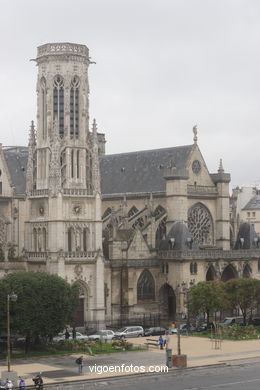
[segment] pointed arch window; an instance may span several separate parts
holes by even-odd
[[[213,224],[211,215],[208,209],[201,203],[197,203],[189,210],[188,217],[188,227],[192,235],[194,240],[200,245],[213,245]]]
[[[193,274],[197,274],[197,264],[195,261],[194,263],[190,263],[190,273]]]
[[[71,176],[73,179],[74,175],[74,152],[75,151],[71,150]]]
[[[44,228],[42,229],[43,243],[43,250],[45,253],[47,246],[47,235],[46,228]]]
[[[79,88],[80,82],[78,77],[74,76],[71,82],[70,95],[70,133],[71,137],[78,137],[79,131]]]
[[[42,113],[41,111],[42,118],[41,116],[42,134],[42,138],[45,139],[46,139],[47,133],[47,102],[46,95],[47,91],[46,86],[46,81],[44,77],[42,77],[41,80],[40,84],[41,86],[41,109]]]
[[[162,240],[166,238],[166,228],[167,216],[160,221],[160,222],[156,231],[156,248],[158,248]]]
[[[70,228],[68,230],[68,252],[72,252],[72,246],[73,234],[73,230],[74,229]]]
[[[154,279],[152,275],[148,270],[144,270],[141,274],[138,280],[137,287],[137,299],[140,300],[154,300],[155,298],[155,286]]]
[[[33,249],[36,253],[37,251],[37,231],[35,227],[33,230]]]
[[[89,232],[87,228],[84,228],[83,231],[83,251],[86,252],[87,252],[89,244]]]
[[[64,82],[62,77],[58,75],[54,78],[53,100],[53,109],[54,121],[56,118],[60,137],[64,137]]]
[[[77,178],[81,177],[80,176],[80,152],[78,149],[76,159],[77,159],[77,163],[76,167],[77,171]]]

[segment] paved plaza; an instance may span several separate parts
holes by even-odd
[[[131,365],[145,367],[147,373],[150,366],[160,366],[164,367],[166,363],[166,351],[158,349],[160,347],[152,347],[148,350],[135,352],[122,352],[113,354],[99,355],[94,356],[84,355],[84,366],[82,375],[78,375],[78,368],[75,361],[80,354],[67,355],[55,357],[20,359],[12,362],[12,370],[16,370],[19,376],[25,377],[27,385],[32,384],[31,378],[36,374],[41,372],[45,383],[50,383],[99,378],[118,375],[128,375],[132,373],[127,370],[126,372],[103,373],[91,372],[91,368],[95,367]],[[181,353],[188,355],[188,367],[198,367],[219,364],[239,359],[260,358],[260,340],[238,341],[223,341],[217,344],[209,339],[205,338],[186,336],[181,336]],[[172,334],[169,347],[176,353],[177,349],[177,336]],[[147,338],[138,338],[130,340],[135,344],[144,344]],[[0,371],[6,370],[5,362],[0,362]],[[158,337],[152,337],[156,342]]]

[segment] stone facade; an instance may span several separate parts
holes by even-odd
[[[112,155],[105,155],[105,135],[98,132],[96,120],[89,129],[89,93],[88,70],[90,63],[88,48],[84,45],[58,43],[39,46],[36,61],[38,68],[37,93],[37,125],[31,124],[28,147],[0,148],[0,239],[1,249],[0,276],[19,270],[43,270],[60,275],[71,283],[79,283],[81,291],[77,320],[78,324],[97,322],[100,327],[112,319],[138,317],[149,315],[163,315],[173,318],[186,312],[185,300],[188,289],[198,281],[218,279],[227,280],[232,277],[259,277],[260,254],[258,236],[244,227],[238,235],[237,249],[230,248],[230,216],[229,189],[230,175],[225,173],[221,160],[217,172],[210,175],[198,145],[197,128],[193,129],[193,143],[185,146]]]

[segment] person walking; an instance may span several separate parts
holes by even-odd
[[[165,333],[164,345],[166,346],[166,349],[170,348],[169,347],[170,339],[169,333],[167,330]]]
[[[161,351],[163,349],[163,345],[164,343],[162,335],[160,335],[159,339],[158,342],[159,340],[159,344]]]
[[[82,374],[83,370],[83,356],[80,356],[80,357],[76,359],[76,363],[78,366],[78,373],[81,374]]]

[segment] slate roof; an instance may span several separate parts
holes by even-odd
[[[165,191],[165,187],[166,183],[163,177],[163,170],[169,166],[172,160],[177,168],[184,168],[186,164],[193,147],[193,145],[182,146],[158,149],[118,154],[100,156],[101,188],[102,195],[108,195],[130,193],[144,193]],[[26,171],[28,155],[28,147],[10,147],[3,149],[5,157],[13,183],[16,188],[16,194],[24,194],[26,189]]]
[[[8,167],[12,182],[15,187],[15,193],[20,195],[21,194],[25,194],[26,186],[26,172],[28,156],[28,147],[7,147],[3,149],[6,162]]]
[[[163,170],[169,166],[172,160],[177,168],[184,168],[186,164],[193,147],[193,145],[189,145],[187,146],[183,146],[150,150],[101,156],[100,160],[101,180],[101,191],[103,195],[108,194],[141,193],[165,191],[166,182],[163,176]]]
[[[256,210],[260,209],[260,195],[255,195],[246,205],[243,209],[244,210]]]

